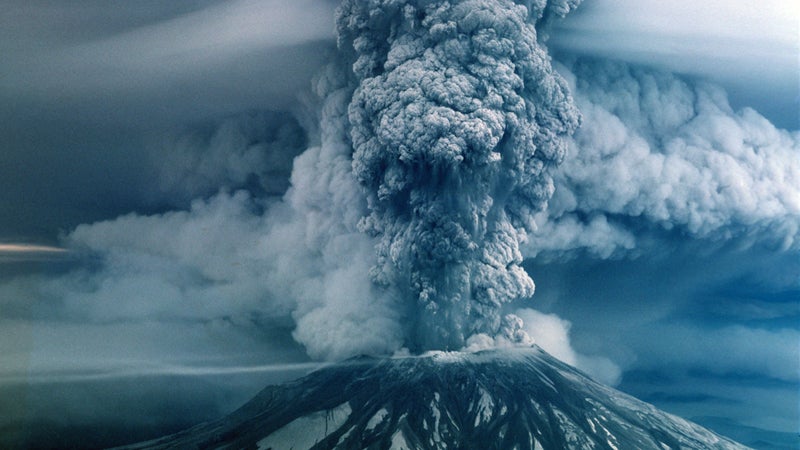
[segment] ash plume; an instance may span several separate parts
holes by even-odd
[[[575,6],[575,2],[445,1],[343,1],[337,14],[338,54],[314,79],[317,116],[298,121],[286,114],[260,112],[229,117],[212,128],[190,134],[159,160],[162,190],[194,199],[188,209],[147,216],[131,214],[112,220],[79,226],[64,238],[68,247],[102,261],[93,273],[77,272],[36,284],[37,297],[60,303],[73,316],[92,322],[167,320],[188,320],[252,330],[291,327],[292,338],[314,359],[337,360],[360,354],[390,354],[402,350],[481,348],[511,342],[530,342],[522,320],[503,310],[511,301],[532,296],[535,284],[521,266],[520,246],[533,226],[531,215],[543,209],[554,188],[549,171],[563,159],[567,138],[580,120],[565,82],[552,68],[537,29]],[[27,288],[25,280],[2,288],[13,293]],[[308,136],[299,136],[298,123],[304,123]],[[280,201],[274,196],[288,186]],[[285,170],[292,156],[291,175]]]
[[[241,377],[263,384],[250,369],[353,357],[422,354],[429,350],[476,350],[534,341],[545,351],[603,381],[723,417],[789,430],[798,422],[797,383],[800,250],[800,133],[797,129],[795,46],[777,37],[800,11],[747,6],[745,2],[586,1],[576,13],[579,0],[264,0],[141,2],[12,1],[11,14],[0,15],[5,74],[0,78],[3,201],[0,206],[0,290],[0,387],[31,408],[0,416],[0,430],[27,416],[53,435],[50,423],[116,420],[121,424],[162,413],[169,387],[151,390],[138,381],[192,379],[178,394],[190,414],[166,414],[186,422],[204,420],[237,402],[205,382],[209,377],[234,384],[242,402],[248,394]],[[127,386],[123,394],[89,396],[60,384]],[[115,415],[106,413],[122,403],[135,406]],[[759,21],[764,11],[782,20]]]
[[[211,196],[221,188],[234,190],[245,187],[252,192],[264,195],[281,196],[288,188],[293,159],[308,147],[305,132],[295,117],[286,112],[266,111],[251,111],[224,118],[219,122],[168,141],[158,149],[164,155],[158,160],[159,187],[164,197],[192,200],[200,196]]]
[[[245,334],[276,333],[299,344],[314,359],[337,360],[360,354],[389,354],[404,350],[483,348],[536,338],[543,344],[549,341],[539,330],[546,330],[568,349],[567,327],[526,310],[521,301],[534,294],[534,283],[521,266],[523,258],[549,252],[560,256],[579,248],[600,259],[636,249],[639,230],[675,229],[691,238],[727,240],[738,237],[769,240],[794,252],[798,244],[798,134],[777,129],[753,110],[733,111],[719,88],[625,64],[573,58],[561,62],[556,73],[542,41],[552,22],[578,5],[576,1],[345,1],[336,15],[338,50],[315,78],[308,112],[259,111],[227,116],[153,153],[156,184],[168,198],[181,200],[175,209],[148,215],[134,212],[109,220],[77,226],[61,240],[71,254],[88,256],[86,267],[54,275],[19,278],[0,285],[0,308],[22,312],[32,301],[52,306],[53,315],[94,324],[183,322]],[[580,362],[580,354],[561,351],[562,357]]]
[[[548,209],[536,215],[537,233],[532,233],[524,252],[527,257],[543,252],[561,254],[584,250],[600,258],[619,256],[632,251],[640,245],[635,237],[648,229],[677,230],[694,238],[723,242],[738,238],[745,246],[761,243],[782,251],[798,249],[800,217],[800,133],[779,129],[753,109],[733,110],[725,91],[714,84],[690,81],[676,75],[625,63],[584,58],[565,60],[560,70],[574,85],[572,91],[584,119],[581,128],[572,137],[565,161],[554,174],[557,189]]]
[[[353,66],[348,74],[353,91],[347,109],[353,173],[366,196],[368,212],[358,226],[377,239],[377,263],[371,271],[373,281],[408,302],[404,308],[409,316],[408,345],[414,350],[462,348],[473,335],[517,341],[525,338],[513,316],[502,319],[501,308],[511,301],[533,295],[534,283],[521,266],[520,244],[532,228],[531,215],[543,209],[554,188],[549,171],[563,159],[567,138],[576,128],[580,119],[563,79],[554,72],[536,29],[538,19],[567,13],[576,2],[486,1],[346,1],[340,6],[337,23],[339,49]]]

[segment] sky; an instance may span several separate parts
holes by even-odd
[[[626,392],[758,448],[793,448],[800,428],[800,8],[795,2],[586,0],[566,16],[537,25],[538,38],[520,31],[542,73],[527,84],[548,85],[550,97],[522,91],[521,100],[544,105],[508,141],[544,141],[548,128],[561,127],[544,164],[564,158],[550,173],[517,182],[553,196],[529,211],[524,193],[473,192],[503,206],[502,215],[486,214],[489,228],[502,231],[476,241],[487,258],[505,254],[507,271],[494,272],[470,260],[438,278],[421,262],[395,256],[429,238],[449,243],[450,236],[424,233],[430,219],[408,222],[395,206],[407,182],[416,185],[422,209],[438,210],[437,184],[425,185],[426,175],[395,167],[386,175],[373,172],[411,154],[384,158],[369,138],[377,135],[388,150],[427,141],[426,126],[467,136],[474,128],[454,129],[400,114],[372,99],[411,88],[399,62],[393,76],[371,78],[368,48],[354,80],[342,75],[342,63],[355,56],[337,50],[337,32],[343,45],[376,37],[335,17],[338,2],[325,0],[77,2],[11,0],[0,16],[0,275],[0,408],[4,431],[26,422],[17,442],[44,442],[58,430],[97,426],[120,431],[100,445],[158,435],[232,410],[268,382],[286,380],[323,363],[363,353],[385,354],[457,341],[473,347],[502,344],[501,334],[465,341],[417,316],[397,299],[414,287],[396,286],[404,273],[440,288],[468,272],[474,289],[497,288],[486,272],[515,288],[473,328],[477,333],[498,328],[501,313],[515,313],[524,332],[557,357]],[[462,80],[456,98],[472,96],[470,77],[460,77],[458,60],[440,56]],[[506,121],[513,96],[505,97],[483,122]],[[498,145],[491,127],[468,145]],[[380,114],[394,121],[384,130],[366,119]],[[498,92],[515,81],[490,73]],[[495,172],[458,175],[487,181]],[[464,323],[454,308],[450,327]],[[494,16],[515,20],[515,9]],[[578,2],[550,2],[571,10]],[[348,0],[350,15],[364,14]],[[409,316],[422,325],[409,332]],[[415,70],[430,69],[423,56]],[[162,417],[156,426],[141,417]],[[389,133],[407,126],[409,135]],[[388,58],[409,58],[399,50]]]

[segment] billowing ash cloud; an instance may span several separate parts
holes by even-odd
[[[555,73],[541,41],[541,27],[574,7],[576,2],[484,1],[344,1],[337,16],[339,55],[314,80],[319,102],[314,127],[287,114],[259,112],[234,116],[182,140],[161,155],[160,186],[188,208],[155,215],[132,214],[75,228],[63,241],[75,253],[87,252],[96,258],[89,267],[44,279],[21,279],[0,286],[0,309],[23,312],[31,304],[52,305],[52,315],[97,325],[116,323],[198,323],[205,327],[272,330],[301,344],[313,359],[339,359],[363,353],[390,354],[405,347],[411,350],[477,348],[536,337],[542,342],[559,335],[563,357],[580,365],[582,356],[569,348],[566,322],[536,314],[509,303],[532,296],[535,284],[520,266],[524,255],[585,249],[604,258],[638,246],[635,232],[672,228],[704,240],[751,236],[796,250],[798,223],[798,135],[777,129],[752,110],[733,112],[717,88],[622,64],[574,60]],[[602,361],[583,362],[612,380],[615,367]],[[582,110],[583,126],[570,138],[579,121],[578,108]],[[504,316],[506,307],[521,313]]]
[[[351,59],[353,92],[348,111],[354,175],[366,194],[369,213],[360,223],[360,228],[378,238],[378,261],[371,274],[374,281],[409,302],[410,344],[413,350],[461,348],[472,335],[496,336],[501,328],[501,306],[513,300],[532,296],[535,284],[520,266],[522,259],[519,247],[531,225],[530,215],[543,209],[554,188],[548,170],[563,160],[566,138],[577,126],[579,117],[563,79],[552,69],[549,57],[538,39],[535,23],[545,15],[566,14],[577,2],[516,2],[507,0],[425,1],[349,1],[342,2],[337,20],[340,50]],[[514,318],[508,318],[510,339],[515,340]]]
[[[759,420],[743,424],[790,430],[797,422],[797,267],[800,250],[800,134],[781,130],[751,109],[735,110],[718,87],[649,68],[559,54],[553,64],[541,44],[549,31],[551,49],[579,50],[556,40],[566,29],[549,25],[578,5],[576,0],[344,0],[337,16],[338,53],[332,36],[334,0],[185,2],[136,16],[115,8],[77,8],[50,0],[12,11],[38,10],[47,15],[1,15],[0,42],[10,73],[0,81],[5,133],[0,133],[7,210],[0,228],[25,231],[42,223],[67,228],[58,247],[0,247],[0,384],[26,379],[62,379],[64,373],[140,374],[181,372],[181,367],[242,368],[288,361],[337,360],[360,354],[389,354],[435,348],[476,349],[535,339],[545,350],[609,383],[649,386],[650,392],[720,395],[716,414]],[[616,46],[603,35],[630,18],[615,7],[639,2],[613,0],[613,17],[600,21],[603,46]],[[521,266],[521,259],[538,284],[534,311],[523,303],[535,287]],[[716,0],[699,5],[719,17],[728,6]],[[68,417],[47,399],[47,419]],[[714,408],[677,411],[688,417],[706,415]],[[159,138],[188,126],[192,128],[178,140]],[[732,105],[742,104],[743,93],[731,89]],[[658,38],[644,50],[671,48]],[[316,95],[303,96],[313,73]],[[664,18],[644,7],[646,20]],[[674,65],[619,55],[673,69]],[[754,383],[743,388],[741,373]],[[755,103],[776,124],[776,116]]]
[[[160,193],[169,198],[183,198],[188,200],[212,195],[222,188],[233,190],[243,188],[268,195],[282,195],[288,188],[293,159],[307,148],[307,136],[297,119],[289,113],[270,111],[254,111],[229,117],[216,124],[203,126],[174,140],[169,140],[164,148],[160,148],[155,163],[158,167]]]
[[[399,350],[456,349],[530,340],[519,317],[502,315],[504,304],[533,295],[534,283],[521,267],[520,245],[532,228],[531,215],[543,209],[554,188],[549,171],[563,159],[567,137],[580,121],[565,81],[553,70],[535,26],[568,12],[577,2],[447,1],[346,1],[340,6],[337,19],[340,53],[315,79],[319,116],[308,137],[301,133],[296,119],[285,114],[260,112],[236,116],[178,141],[161,155],[160,188],[184,200],[194,199],[188,209],[147,216],[131,214],[108,221],[80,226],[64,238],[72,250],[98,258],[92,268],[38,281],[23,280],[0,287],[11,298],[34,298],[62,309],[61,314],[91,323],[195,321],[204,324],[226,324],[245,329],[291,327],[292,336],[315,359],[339,359],[363,353],[390,354]],[[281,200],[267,194],[277,194],[289,185]],[[305,143],[317,144],[300,152]]]
[[[676,229],[693,237],[721,241],[737,238],[765,243],[784,250],[799,248],[800,222],[800,134],[778,129],[753,109],[733,111],[723,90],[713,85],[689,82],[673,75],[621,63],[578,59],[562,70],[574,84],[574,95],[585,120],[570,145],[567,158],[555,175],[556,192],[547,211],[537,215],[538,230],[527,249],[531,255],[550,250],[558,252],[585,249],[600,257],[607,257],[633,249],[638,245],[635,235],[645,229]]]

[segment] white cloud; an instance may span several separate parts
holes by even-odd
[[[682,49],[691,55],[692,51],[701,51],[705,38],[724,38],[732,41],[728,44],[731,49],[742,42],[755,44],[772,45],[773,54],[778,54],[780,49],[796,48],[800,45],[797,41],[798,21],[800,17],[800,6],[795,2],[783,0],[766,0],[755,4],[746,0],[714,0],[703,2],[688,0],[674,0],[668,3],[651,0],[594,0],[584,4],[577,14],[570,15],[561,26],[562,30],[585,29],[596,31],[606,31],[615,30],[619,32],[634,31],[642,34],[642,41],[628,43],[632,46],[648,46],[647,37],[661,35],[691,37],[696,40],[693,48]]]
[[[174,6],[179,13],[162,12],[163,16],[141,20],[98,7],[99,12],[76,5],[70,8],[58,4],[41,6],[42,11],[24,6],[13,17],[16,22],[6,33],[8,42],[19,42],[20,48],[11,48],[4,64],[4,75],[0,81],[0,98],[53,115],[65,115],[72,119],[78,110],[82,120],[94,123],[123,125],[127,127],[145,125],[150,131],[177,122],[182,124],[256,108],[288,109],[296,106],[298,93],[309,90],[310,80],[325,62],[326,55],[333,46],[333,2],[321,0],[280,1],[235,0],[191,8],[184,4]],[[84,32],[80,26],[91,29],[100,27],[80,15],[91,17],[92,12],[99,15],[106,14],[115,19],[103,31]],[[60,28],[67,30],[54,33],[62,39],[47,38],[44,29]],[[29,28],[37,30],[31,38]]]
[[[796,2],[784,0],[769,0],[755,3],[745,0],[716,0],[700,2],[690,0],[664,1],[650,0],[595,0],[583,4],[576,14],[569,16],[552,35],[551,44],[557,48],[569,51],[658,66],[670,71],[703,76],[745,91],[745,98],[769,109],[771,102],[785,105],[780,109],[794,115],[785,121],[799,127],[797,112],[800,90],[797,81],[800,71],[800,61],[796,58],[800,51],[800,8]],[[768,99],[759,100],[759,95]]]
[[[524,330],[535,340],[536,344],[555,357],[586,372],[601,382],[611,385],[617,384],[620,380],[622,372],[619,366],[609,359],[601,356],[592,356],[580,354],[574,350],[570,341],[570,333],[571,323],[553,314],[546,314],[526,307],[515,312],[524,322]]]
[[[256,213],[261,206],[242,191],[233,194],[221,193],[208,200],[194,200],[190,210],[147,216],[131,214],[108,221],[78,226],[65,240],[72,252],[94,260],[93,269],[79,269],[51,277],[29,276],[0,284],[0,308],[21,317],[81,323],[87,327],[84,341],[92,341],[91,334],[99,327],[123,328],[149,322],[158,333],[167,333],[179,323],[201,331],[217,325],[232,328],[235,333],[277,333],[287,339],[291,332],[313,358],[336,360],[363,353],[390,354],[404,343],[400,318],[402,310],[370,283],[369,269],[374,260],[373,241],[363,233],[345,231],[338,215],[291,212],[285,205],[277,204],[264,215]],[[335,207],[322,195],[320,204],[303,203],[302,208]],[[48,340],[53,335],[36,326],[36,339]],[[308,186],[298,181],[293,194]],[[219,353],[209,347],[210,355]],[[163,352],[176,357],[180,353]],[[192,354],[203,352],[195,348]]]
[[[213,124],[213,130],[201,129],[186,133],[155,146],[150,158],[159,175],[158,196],[173,204],[179,201],[211,196],[221,189],[250,188],[266,195],[280,196],[288,189],[293,159],[306,148],[307,140],[306,133],[292,114],[286,112],[255,111],[227,117]]]
[[[800,330],[788,328],[770,330],[733,325],[717,329],[713,328],[679,325],[651,325],[646,325],[647,331],[639,330],[637,341],[631,345],[637,348],[638,358],[634,366],[645,369],[678,371],[692,369],[722,375],[733,373],[742,375],[755,374],[794,383],[800,381]]]
[[[748,425],[770,430],[793,432],[800,416],[797,409],[798,393],[796,387],[800,379],[800,330],[790,328],[762,329],[737,325],[714,327],[679,324],[647,324],[627,335],[627,342],[638,356],[623,368],[626,372],[646,374],[623,384],[635,389],[637,394],[667,394],[657,397],[667,408],[685,417],[700,416],[727,416]]]
[[[77,71],[95,72],[105,69],[139,72],[154,75],[184,70],[198,69],[228,61],[232,56],[263,48],[292,46],[318,40],[333,40],[333,2],[321,0],[303,0],[288,2],[277,0],[235,0],[217,3],[172,17],[133,27],[122,27],[115,33],[66,46],[57,46],[54,50],[58,61]],[[58,17],[45,17],[56,22]],[[68,10],[61,14],[75,13]],[[83,67],[76,63],[87,63]]]
[[[643,228],[678,229],[694,237],[717,241],[741,238],[768,243],[780,250],[797,249],[800,229],[800,134],[778,129],[751,108],[733,111],[723,90],[713,85],[689,82],[674,75],[620,63],[579,60],[563,71],[574,84],[574,95],[583,115],[583,124],[576,133],[565,161],[555,172],[556,192],[547,210],[537,215],[538,231],[534,233],[527,248],[531,255],[543,250],[566,251],[583,248],[603,258],[631,250],[636,244],[632,222]]]

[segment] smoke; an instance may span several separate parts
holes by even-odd
[[[344,1],[336,18],[340,50],[352,60],[353,96],[348,106],[349,130],[353,148],[353,172],[365,193],[369,211],[359,228],[378,239],[378,261],[371,271],[372,280],[409,302],[409,343],[413,350],[462,348],[469,337],[480,334],[494,337],[501,329],[501,306],[511,301],[533,295],[534,283],[520,266],[522,259],[519,246],[532,226],[530,215],[543,209],[554,188],[548,171],[562,160],[567,137],[577,126],[579,118],[563,79],[553,71],[547,54],[538,39],[535,22],[543,16],[568,12],[576,2],[545,3],[474,0],[457,2],[399,1]]]
[[[307,135],[294,116],[285,112],[267,111],[255,111],[229,117],[212,126],[201,127],[196,131],[184,134],[162,145],[157,158],[153,158],[158,167],[160,195],[170,199],[181,198],[188,200],[214,195],[221,188],[232,190],[244,188],[262,195],[281,196],[288,188],[293,159],[307,148]]]
[[[296,118],[280,112],[257,112],[230,117],[213,126],[192,132],[158,153],[157,187],[189,208],[152,215],[129,214],[116,219],[79,226],[63,238],[64,245],[93,263],[87,267],[44,280],[19,280],[1,287],[5,310],[23,311],[25,302],[52,305],[51,314],[98,325],[123,322],[199,323],[206,327],[232,327],[246,330],[291,328],[291,336],[315,359],[340,359],[361,353],[390,354],[399,350],[462,349],[470,338],[486,343],[530,342],[518,317],[504,314],[503,305],[533,295],[534,283],[521,267],[520,245],[533,226],[530,215],[543,209],[554,188],[549,172],[564,158],[567,137],[580,121],[565,81],[554,71],[535,27],[572,10],[577,2],[446,1],[347,1],[337,11],[339,54],[315,79],[319,124],[302,131]]]
[[[767,56],[761,26],[724,45],[738,49],[734,61],[719,65],[710,39],[681,39],[676,66],[657,27],[614,35],[629,20],[663,15],[626,13],[634,2],[619,0],[609,17],[584,23],[602,27],[581,45],[569,46],[571,27],[556,25],[579,1],[511,0],[344,0],[334,21],[332,0],[292,2],[240,0],[146,8],[67,7],[45,0],[33,8],[47,15],[12,15],[0,44],[7,49],[9,74],[0,84],[5,103],[4,161],[6,249],[0,248],[0,388],[19,381],[41,381],[36,390],[15,388],[12,405],[34,405],[34,416],[73,420],[76,403],[113,417],[130,404],[138,418],[163,410],[164,389],[118,389],[120,376],[139,386],[144,379],[198,379],[184,396],[207,413],[217,404],[232,409],[237,400],[213,401],[208,376],[236,383],[242,373],[280,364],[443,349],[476,349],[531,342],[606,383],[646,387],[651,392],[673,388],[680,393],[724,392],[714,414],[751,419],[756,410],[763,426],[790,429],[798,396],[785,387],[796,380],[797,257],[800,222],[800,134],[773,126],[796,122],[796,107],[784,121],[765,105],[791,105],[795,96],[778,82],[797,73],[769,57],[754,78],[741,77],[739,49]],[[730,95],[708,82],[669,73],[701,60],[749,86],[727,83]],[[47,387],[59,380],[82,384],[99,379],[123,394],[57,398],[66,389]],[[773,94],[751,103],[771,121],[750,109],[737,109],[759,84]],[[13,241],[34,242],[27,233],[47,234],[46,247],[8,247]],[[569,52],[620,57],[628,62],[588,59]],[[728,5],[697,6],[720,18]],[[525,270],[537,280],[536,311],[526,308],[535,285]],[[743,390],[741,376],[768,387]],[[778,81],[760,76],[761,71],[780,74]],[[17,392],[31,393],[30,402],[18,401]],[[634,51],[619,53],[620,44],[631,43]],[[190,412],[185,420],[210,420]],[[53,229],[66,229],[56,244]]]
[[[575,98],[584,118],[583,124],[570,143],[565,163],[553,174],[557,188],[549,209],[535,217],[539,228],[526,247],[527,255],[549,252],[560,254],[582,249],[602,258],[626,253],[640,244],[635,236],[652,229],[675,230],[692,237],[721,242],[737,239],[748,245],[759,242],[781,250],[798,249],[800,222],[800,134],[778,129],[751,108],[735,111],[730,107],[725,91],[716,86],[700,82],[690,82],[671,74],[615,62],[576,59],[561,70],[572,80]]]
[[[555,357],[586,372],[602,382],[611,385],[616,385],[620,380],[622,373],[620,367],[610,360],[604,357],[584,355],[575,350],[571,342],[570,335],[571,323],[553,314],[547,314],[528,308],[524,308],[515,312],[524,322],[524,330],[535,340],[536,344]]]
[[[603,259],[637,249],[641,230],[675,230],[695,238],[724,241],[733,238],[767,242],[784,249],[798,248],[798,134],[779,130],[753,110],[733,111],[719,88],[620,63],[570,60],[555,71],[541,40],[549,22],[575,8],[577,1],[343,1],[336,18],[339,52],[314,80],[318,101],[310,119],[276,111],[235,115],[177,141],[158,155],[157,185],[186,209],[147,215],[132,213],[112,220],[82,225],[64,236],[63,245],[92,262],[85,268],[47,278],[20,279],[0,286],[0,310],[18,320],[30,304],[48,305],[50,316],[102,325],[117,323],[198,323],[210,329],[276,330],[292,337],[311,358],[333,360],[364,353],[389,354],[403,350],[456,349],[529,342],[532,335],[562,357],[610,381],[619,376],[614,364],[581,356],[569,346],[567,321],[525,310],[507,314],[534,293],[534,282],[521,266],[524,257],[584,250]]]

